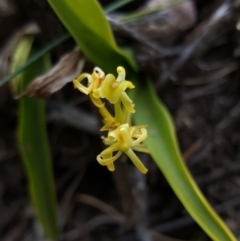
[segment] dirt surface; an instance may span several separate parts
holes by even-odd
[[[239,124],[240,106],[240,1],[213,1],[200,0],[187,2],[163,12],[147,16],[135,22],[120,26],[113,14],[108,16],[119,45],[133,48],[137,60],[141,69],[151,76],[158,94],[171,113],[174,121],[179,142],[184,158],[194,178],[207,198],[235,235],[240,238],[240,128]],[[116,171],[111,173],[97,163],[96,158],[103,148],[98,129],[101,123],[97,111],[85,96],[73,89],[71,84],[67,84],[63,89],[50,96],[47,100],[47,124],[53,162],[62,231],[60,237],[61,241],[90,240],[104,241],[113,240],[119,241],[136,240],[144,241],[157,240],[171,241],[184,240],[194,240],[205,241],[210,240],[197,224],[191,219],[151,158],[147,155],[140,155],[150,172],[146,175],[139,174],[131,162],[124,157],[116,163]],[[0,239],[4,241],[33,240],[44,240],[41,230],[35,219],[28,195],[27,182],[17,146],[16,135],[18,120],[17,101],[13,99],[9,86],[5,84],[0,90]],[[66,31],[44,0],[4,1],[0,5],[0,52],[4,51],[15,31],[32,21],[38,24],[41,31],[36,40],[36,47],[40,48]],[[56,63],[62,55],[75,47],[73,39],[69,39],[52,51],[52,61]],[[120,13],[163,1],[138,1],[138,6],[134,5],[123,8]],[[94,65],[87,62],[83,70],[91,72]],[[104,7],[110,1],[102,1]],[[0,76],[6,73],[0,68]]]

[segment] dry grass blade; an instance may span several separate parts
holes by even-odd
[[[122,213],[121,213],[117,210],[111,206],[104,202],[92,196],[85,194],[78,194],[76,197],[76,201],[79,202],[87,204],[97,208],[102,211],[106,213],[110,216],[116,220],[121,221],[119,222],[124,222],[125,219]]]
[[[57,64],[50,70],[46,74],[36,78],[29,84],[25,92],[15,97],[18,98],[28,96],[33,97],[37,97],[44,98],[50,95],[59,90],[67,83],[73,80],[82,70],[85,63],[85,60],[81,51],[77,48],[63,56]]]
[[[149,229],[148,232],[151,236],[152,241],[185,241],[183,240],[177,239],[163,235],[151,229]]]
[[[214,71],[212,71],[206,75],[193,78],[188,78],[184,80],[183,84],[186,85],[190,86],[199,85],[210,83],[216,81],[218,81],[223,78],[227,76],[233,72],[239,69],[239,64],[236,62],[232,62],[226,66]]]

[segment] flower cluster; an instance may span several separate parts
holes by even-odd
[[[117,69],[118,74],[117,78],[111,74],[106,75],[99,67],[95,67],[92,74],[85,73],[81,74],[78,78],[73,80],[74,88],[76,88],[83,93],[89,96],[93,104],[98,108],[100,113],[103,118],[104,125],[101,129],[101,131],[108,131],[107,137],[103,137],[103,143],[109,146],[97,156],[97,160],[101,165],[106,166],[111,171],[115,170],[114,162],[124,153],[130,158],[139,171],[145,174],[148,170],[146,168],[137,156],[134,151],[138,151],[148,153],[147,149],[140,143],[147,138],[147,133],[146,126],[130,126],[130,114],[135,112],[134,105],[132,101],[127,94],[125,90],[135,88],[131,81],[126,81],[126,73],[123,67],[119,66]],[[115,115],[113,116],[107,109],[102,99],[107,99],[110,103],[114,105],[114,109]],[[87,86],[84,86],[81,82],[87,78],[88,82]]]

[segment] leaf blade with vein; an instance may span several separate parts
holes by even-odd
[[[24,98],[19,101],[19,106],[18,141],[20,152],[27,174],[31,198],[35,208],[37,217],[42,225],[46,235],[53,240],[57,240],[58,235],[56,203],[56,199],[54,187],[52,166],[46,130],[45,111],[45,101],[32,98]],[[45,58],[41,58],[30,67],[32,68],[28,68],[16,79],[19,83],[20,91],[24,90],[33,77],[41,73],[51,66],[49,57],[45,56]],[[26,60],[31,48],[33,37],[28,38],[24,38],[17,47],[14,65],[15,68],[22,65]],[[18,51],[19,47],[21,51]]]
[[[178,145],[173,124],[170,116],[167,110],[157,98],[149,81],[147,89],[141,89],[137,94],[142,98],[136,98],[136,113],[135,119],[137,124],[144,123],[148,123],[148,130],[149,136],[144,142],[158,166],[161,170],[170,185],[187,210],[195,220],[213,240],[220,241],[237,241],[231,232],[220,218],[211,207],[201,192],[187,168],[181,156]]]

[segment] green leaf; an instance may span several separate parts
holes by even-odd
[[[46,129],[45,110],[45,101],[32,98],[24,98],[19,101],[19,113],[18,138],[18,142],[21,156],[23,160],[28,178],[30,193],[33,204],[35,208],[37,217],[42,225],[46,236],[56,241],[58,236],[57,217],[57,208],[53,176],[53,172]],[[17,78],[17,81],[21,91],[25,89],[25,88],[32,79],[38,75],[42,74],[50,68],[50,60],[49,56],[44,56],[29,67]],[[18,46],[13,57],[14,61],[14,68],[23,65],[27,58],[31,48],[33,37],[27,37],[21,41]]]
[[[89,60],[93,62],[101,68],[108,72],[112,73],[116,73],[116,67],[120,65],[125,67],[127,71],[132,72],[133,68],[136,68],[133,62],[130,57],[118,48],[115,41],[109,25],[105,17],[104,13],[99,4],[96,0],[90,0],[86,1],[82,0],[48,0],[48,1],[60,19],[73,37],[84,53]]]
[[[137,95],[142,97],[135,99],[136,109],[135,119],[137,124],[148,124],[148,133],[149,135],[145,142],[145,143],[156,163],[163,173],[168,182],[189,213],[213,240],[220,241],[235,241],[237,240],[208,203],[197,186],[188,170],[180,153],[173,124],[170,115],[166,109],[156,96],[149,82],[146,88],[137,90]]]
[[[140,88],[135,97],[137,111],[135,115],[137,124],[148,124],[149,136],[146,143],[155,161],[166,177],[172,187],[185,207],[202,228],[216,241],[236,241],[236,239],[225,225],[213,210],[201,193],[183,162],[180,154],[171,119],[163,105],[159,103],[152,89],[148,85],[148,88]],[[60,0],[48,0],[55,11],[66,27],[84,52],[87,58],[107,72],[115,74],[116,67],[120,65],[126,67],[128,79],[137,81],[137,75],[136,70],[132,68],[131,61],[117,48],[108,24],[101,9],[96,0]]]

